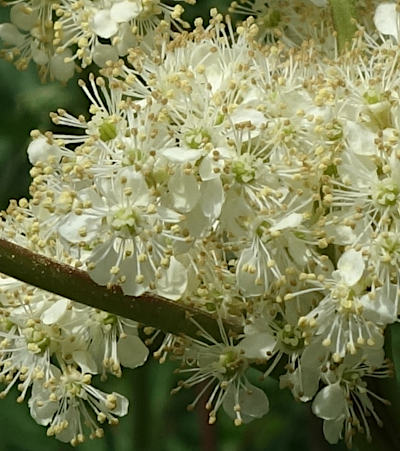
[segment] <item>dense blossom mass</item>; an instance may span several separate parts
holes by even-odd
[[[10,6],[10,22],[0,24],[0,38],[5,46],[0,52],[0,56],[12,62],[21,70],[26,69],[31,59],[39,68],[39,72],[43,81],[48,77],[64,82],[68,80],[80,67],[84,68],[93,63],[101,67],[109,60],[115,61],[127,54],[129,49],[139,46],[146,47],[150,52],[156,29],[171,25],[178,29],[188,28],[189,24],[181,19],[183,8],[180,2],[173,0],[165,2],[157,0],[45,0],[16,0],[3,3]],[[196,0],[182,0],[193,5]]]
[[[147,292],[215,314],[220,328],[220,342],[199,325],[199,339],[167,335],[156,355],[164,359],[168,354],[179,363],[182,380],[174,391],[202,384],[192,407],[205,392],[210,423],[214,423],[221,405],[237,426],[262,416],[270,410],[267,395],[246,378],[251,364],[263,364],[266,377],[281,363],[280,386],[289,388],[296,400],[312,402],[312,412],[323,420],[324,435],[330,444],[344,438],[350,446],[355,432],[363,432],[370,439],[371,422],[381,423],[375,405],[388,403],[369,388],[370,379],[392,376],[392,367],[383,350],[385,328],[398,320],[400,288],[400,100],[399,16],[393,3],[382,5],[364,24],[345,53],[338,55],[334,39],[322,35],[333,27],[323,7],[327,2],[288,2],[280,16],[272,1],[268,9],[263,2],[234,1],[231,10],[252,16],[235,28],[213,9],[209,27],[197,18],[193,30],[172,34],[156,28],[150,14],[155,7],[181,24],[179,13],[156,1],[99,3],[79,2],[72,10],[65,0],[56,5],[60,46],[67,53],[71,42],[79,45],[70,58],[89,64],[101,46],[102,73],[79,83],[91,103],[88,114],[76,117],[61,109],[50,115],[54,123],[72,129],[69,134],[33,131],[27,154],[32,165],[30,199],[12,203],[3,216],[2,237],[64,263],[86,270],[94,281],[105,286],[119,285],[125,294],[137,296]],[[98,423],[115,421],[127,412],[127,400],[117,393],[107,394],[92,386],[92,375],[121,374],[122,367],[135,368],[146,361],[148,350],[139,337],[137,324],[42,291],[4,276],[1,280],[1,379],[6,385],[3,395],[15,384],[21,390],[20,401],[27,397],[32,417],[58,439],[76,444],[84,440],[85,428],[94,437],[103,435]],[[35,56],[31,14],[50,14],[50,6],[40,3],[28,14],[24,3],[13,5],[12,23],[0,30],[24,45],[26,38],[17,28],[29,33],[30,55]],[[157,33],[151,53],[123,36],[126,26]],[[312,19],[326,17],[319,30],[301,20],[310,10]],[[235,337],[224,331],[224,320],[244,331]],[[105,45],[98,38],[112,39]],[[365,9],[374,2],[362,2]]]

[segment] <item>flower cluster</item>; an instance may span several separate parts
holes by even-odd
[[[4,397],[14,385],[21,393],[17,400],[22,403],[27,396],[31,415],[41,425],[48,426],[47,434],[74,445],[83,442],[88,431],[91,438],[102,437],[103,432],[98,423],[118,424],[118,417],[126,415],[128,410],[128,399],[117,393],[107,394],[92,385],[92,376],[99,375],[104,379],[109,374],[120,377],[122,373],[122,367],[135,368],[146,362],[149,351],[138,336],[138,324],[132,321],[88,307],[28,285],[6,276],[0,276],[0,380],[5,386],[0,397]],[[38,234],[40,224],[31,214],[24,199],[19,204],[11,203],[3,225],[3,236],[18,244],[72,265],[74,260],[66,258],[61,247],[56,243],[44,245]]]
[[[150,49],[153,44],[155,30],[159,27],[168,29],[171,24],[179,30],[189,26],[181,17],[183,10],[182,5],[174,0],[169,4],[159,0],[102,0],[98,1],[88,0],[25,0],[10,1],[10,22],[0,24],[0,38],[5,45],[0,54],[1,57],[14,63],[18,69],[25,70],[31,60],[39,67],[39,72],[43,81],[48,77],[63,82],[67,81],[80,67],[84,68],[93,63],[101,67],[109,60],[114,61],[128,54],[128,50],[136,47]],[[192,5],[196,0],[185,0]]]
[[[334,19],[331,13],[329,0],[272,0],[268,1],[260,0],[236,0],[231,2],[230,12],[246,18],[252,16],[259,29],[257,40],[268,43],[281,42],[290,47],[298,47],[304,42],[312,39],[321,54],[326,54],[331,57],[338,53],[335,35]],[[356,5],[358,13],[358,27],[362,27],[372,33],[376,32],[373,22],[374,11],[382,0],[357,0]]]
[[[324,435],[331,444],[343,437],[349,445],[355,432],[365,432],[370,439],[369,416],[381,424],[372,399],[387,403],[368,387],[368,377],[391,377],[392,368],[383,351],[385,326],[398,321],[400,288],[400,79],[400,61],[396,43],[384,34],[399,38],[382,8],[375,17],[379,33],[367,33],[361,28],[345,55],[328,57],[327,44],[318,33],[298,47],[294,39],[299,21],[290,22],[290,13],[279,33],[261,37],[267,43],[259,44],[260,21],[251,17],[236,29],[213,9],[209,27],[197,18],[193,31],[170,36],[160,35],[152,53],[137,50],[129,53],[128,61],[109,59],[98,78],[93,75],[80,85],[91,103],[88,116],[75,117],[61,109],[50,115],[55,124],[75,129],[69,134],[33,132],[28,154],[32,167],[31,199],[11,204],[2,224],[3,236],[28,248],[85,269],[96,283],[109,287],[118,285],[126,295],[138,296],[147,292],[215,314],[222,338],[218,341],[201,327],[199,339],[166,336],[157,356],[170,352],[181,364],[179,372],[190,376],[176,388],[204,384],[192,407],[205,392],[212,424],[221,405],[238,425],[268,413],[270,403],[264,392],[250,383],[245,373],[252,364],[262,365],[266,377],[282,362],[281,387],[289,387],[297,400],[312,401],[312,411],[324,421]],[[9,387],[20,378],[23,395],[32,384],[31,415],[60,439],[82,441],[80,417],[87,418],[86,401],[101,421],[126,413],[126,401],[114,393],[107,396],[90,386],[90,374],[120,373],[122,365],[135,368],[148,357],[134,324],[3,278],[2,283],[2,374]],[[96,10],[110,39],[119,29],[112,18],[120,3],[113,3],[107,14]],[[224,327],[225,320],[243,330],[231,335]],[[250,1],[232,5],[247,14]],[[59,14],[66,28],[73,15]],[[88,420],[93,435],[100,435],[96,425]],[[269,10],[269,20],[279,19]]]

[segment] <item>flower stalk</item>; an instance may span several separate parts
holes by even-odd
[[[217,321],[212,315],[200,311],[192,307],[151,294],[146,294],[136,297],[124,295],[119,287],[114,286],[110,288],[98,285],[92,281],[87,273],[74,267],[59,263],[8,241],[0,238],[0,272],[29,284],[72,300],[116,315],[131,319],[148,326],[178,335],[184,335],[198,339],[198,324],[213,337],[219,341],[220,333]],[[239,333],[240,329],[236,325],[225,323],[225,329],[231,333]],[[189,318],[195,320],[190,322]]]

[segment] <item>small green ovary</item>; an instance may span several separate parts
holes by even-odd
[[[374,89],[368,89],[363,95],[363,97],[367,104],[371,105],[379,102],[382,100],[380,94]]]
[[[103,142],[107,142],[113,139],[117,136],[117,129],[115,123],[110,119],[106,120],[105,119],[101,125],[100,124],[99,130],[100,138]]]
[[[336,141],[340,140],[343,136],[343,130],[341,125],[337,123],[336,123],[326,128],[326,138],[330,141]]]
[[[244,155],[232,162],[232,172],[235,176],[235,180],[240,183],[248,183],[254,180],[256,173],[255,169],[252,164],[253,163],[252,159],[249,155],[245,156]]]
[[[387,237],[384,238],[382,242],[382,246],[385,251],[390,255],[395,255],[399,257],[400,257],[400,239],[395,233],[391,232],[389,232]]]
[[[137,208],[128,206],[126,207],[121,207],[113,213],[111,220],[111,228],[117,232],[121,232],[126,235],[136,236],[140,232],[142,228],[143,220],[140,213]]]
[[[398,184],[394,182],[391,178],[388,178],[379,183],[373,196],[376,203],[381,206],[392,206],[396,205],[399,197],[400,192],[400,188]]]
[[[116,324],[117,324],[117,316],[114,315],[103,311],[99,311],[96,316],[97,321],[102,324],[106,326],[112,326]]]
[[[32,321],[28,321],[26,326],[22,331],[25,337],[27,345],[28,350],[35,354],[39,354],[44,352],[50,345],[51,341],[48,335],[45,330],[43,330],[41,323],[37,323]]]
[[[210,134],[205,130],[203,129],[193,129],[185,133],[184,137],[184,141],[187,146],[192,149],[199,149],[203,147],[206,143],[210,142],[211,138]]]
[[[302,337],[302,331],[295,327],[289,324],[285,324],[283,328],[278,332],[278,336],[282,344],[286,347],[292,350],[301,349],[304,345],[304,341]]]
[[[233,375],[243,367],[244,362],[239,353],[236,349],[232,348],[227,348],[225,352],[220,354],[218,363],[222,374],[229,377]]]
[[[124,152],[124,153],[122,161],[122,165],[125,166],[131,166],[135,164],[136,163],[141,162],[145,160],[145,156],[143,151],[139,149],[129,149],[125,151]]]

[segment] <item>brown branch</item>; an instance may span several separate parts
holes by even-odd
[[[176,335],[184,335],[198,339],[198,327],[187,318],[192,318],[212,336],[220,341],[220,334],[216,319],[211,315],[183,304],[178,301],[171,301],[156,295],[146,293],[138,297],[124,295],[120,287],[114,285],[111,289],[98,285],[92,281],[87,273],[70,266],[60,263],[3,239],[0,239],[0,272],[29,284],[72,300],[117,315],[134,320],[147,326],[151,326]],[[224,323],[225,330],[240,334],[240,329],[235,325]]]

